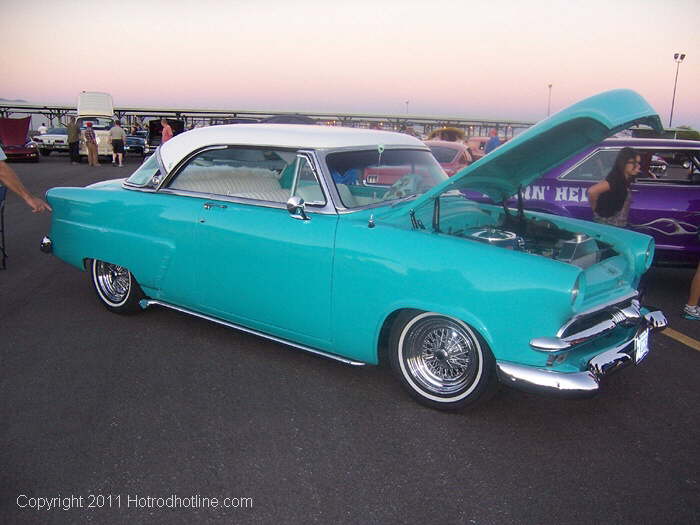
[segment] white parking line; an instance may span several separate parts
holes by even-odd
[[[700,341],[699,341],[674,330],[670,328],[665,328],[661,333],[666,335],[684,344],[697,351],[700,351]]]

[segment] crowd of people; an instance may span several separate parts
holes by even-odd
[[[72,116],[65,126],[67,133],[67,139],[69,150],[69,158],[72,164],[80,164],[80,145],[81,141],[85,144],[87,155],[88,166],[101,166],[99,160],[99,139],[94,129],[93,122],[89,121],[85,123],[85,129],[81,131],[80,126],[76,123],[76,118]],[[109,138],[112,149],[112,166],[123,167],[127,135],[126,131],[122,126],[121,120],[117,119],[109,130]],[[166,118],[161,119],[162,134],[161,143],[165,143],[173,137],[174,133]],[[43,122],[36,130],[40,135],[47,134],[48,128]],[[138,128],[133,126],[130,133],[136,135]]]

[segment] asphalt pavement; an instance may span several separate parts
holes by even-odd
[[[0,272],[0,523],[346,523],[587,524],[591,523],[682,524],[700,523],[699,351],[665,334],[656,335],[647,360],[610,378],[599,397],[582,401],[562,401],[502,388],[492,401],[462,413],[441,413],[414,403],[385,368],[353,368],[157,306],[129,318],[109,313],[97,302],[86,274],[37,249],[48,228],[50,216],[33,214],[15,195],[9,195],[6,212],[8,269]],[[12,164],[30,190],[39,194],[53,186],[81,186],[100,180],[127,176],[139,163],[134,157],[125,168],[73,166],[64,155],[53,155],[37,164]],[[693,269],[661,267],[650,270],[648,302],[665,310],[672,329],[694,341],[700,340],[700,323],[680,319]]]

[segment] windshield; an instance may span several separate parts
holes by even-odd
[[[447,176],[429,151],[419,150],[385,150],[380,145],[377,149],[331,153],[326,158],[326,163],[344,206],[351,208],[358,208],[409,197],[424,193],[445,180]]]
[[[78,117],[77,122],[81,129],[86,129],[86,122],[93,122],[93,130],[106,130],[110,129],[113,125],[113,119],[108,117],[95,117],[92,116],[88,117]]]
[[[439,163],[450,163],[454,158],[458,152],[458,150],[452,148],[440,146],[430,146],[431,151]]]

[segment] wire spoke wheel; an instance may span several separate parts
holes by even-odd
[[[477,341],[466,331],[464,326],[448,318],[434,316],[421,319],[410,327],[403,340],[403,359],[408,370],[417,383],[426,390],[439,395],[450,396],[457,394],[473,382],[480,368],[480,358]]]
[[[131,285],[131,279],[129,271],[123,267],[101,261],[97,261],[95,273],[96,284],[109,301],[115,304],[123,303],[128,296]]]
[[[118,313],[134,313],[141,310],[137,303],[144,295],[130,271],[125,267],[99,260],[92,260],[92,277],[93,285],[98,297],[107,308]]]
[[[393,365],[404,385],[414,397],[423,403],[434,408],[453,409],[471,404],[493,389],[495,375],[493,357],[484,341],[464,322],[433,312],[422,312],[413,310],[401,315],[392,336],[393,351],[391,355]]]

